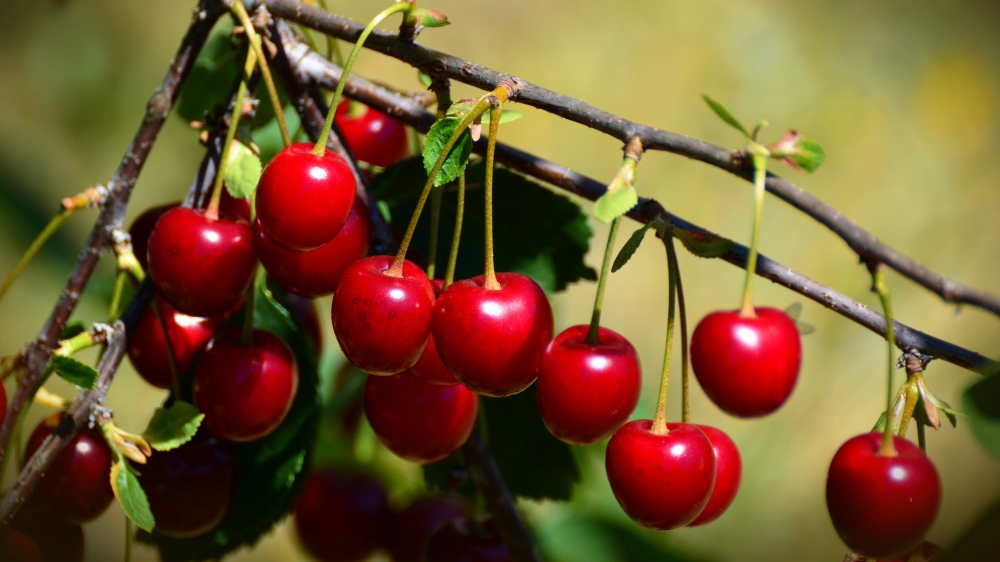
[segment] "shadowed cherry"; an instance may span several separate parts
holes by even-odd
[[[334,120],[357,159],[379,167],[386,168],[406,158],[409,150],[409,142],[405,125],[382,112],[359,103],[345,100],[338,105]]]
[[[433,335],[429,335],[427,345],[417,362],[410,368],[410,372],[416,377],[428,383],[436,385],[454,385],[459,384],[457,379],[450,372],[441,359],[434,341]]]
[[[459,496],[450,495],[423,496],[415,500],[399,513],[392,516],[391,523],[386,530],[384,542],[392,557],[393,562],[422,562],[421,553],[432,534],[445,524],[455,519],[471,515],[471,509],[467,502]]]
[[[719,429],[710,426],[696,425],[710,439],[716,461],[716,477],[714,487],[707,505],[698,516],[689,526],[697,526],[709,523],[719,518],[733,502],[738,492],[742,476],[742,461],[737,447],[730,437]]]
[[[38,547],[45,562],[83,562],[85,549],[83,529],[79,524],[71,523],[54,514],[43,502],[31,496],[17,513],[10,527],[32,539]],[[0,560],[8,560],[1,556]]]
[[[331,467],[314,473],[308,479],[294,509],[294,520],[298,536],[302,544],[311,555],[324,562],[359,562],[369,557],[377,547],[380,528],[388,514],[387,494],[379,481],[367,474],[347,474]]]
[[[45,562],[42,552],[34,540],[21,532],[9,528],[0,529],[0,560],[7,562]]]
[[[172,385],[172,378],[163,329],[151,305],[141,318],[129,343],[127,350],[128,356],[133,366],[143,379],[152,385],[164,389],[170,389]],[[156,301],[168,332],[178,374],[182,376],[191,366],[196,356],[204,347],[225,320],[225,315],[220,315],[206,318],[189,316],[178,312],[158,295]]]
[[[445,524],[432,534],[425,547],[423,561],[442,562],[508,562],[512,560],[491,519],[481,522],[468,517],[453,520]]]
[[[129,232],[131,239],[134,254],[144,271],[148,269],[147,253],[150,234],[161,216],[169,210],[179,206],[180,201],[153,207],[144,211],[134,219],[129,228]]]

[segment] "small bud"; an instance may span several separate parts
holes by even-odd
[[[411,15],[416,24],[425,27],[441,27],[451,24],[448,20],[447,16],[435,10],[420,8],[421,9],[414,10]]]
[[[781,141],[770,146],[771,157],[782,161],[795,169],[812,173],[822,164],[825,158],[825,154],[821,146],[811,138],[794,130],[789,130]]]

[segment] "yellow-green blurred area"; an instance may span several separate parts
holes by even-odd
[[[421,0],[448,15],[453,25],[423,32],[420,42],[569,95],[629,119],[736,148],[742,138],[710,112],[699,96],[710,93],[746,122],[770,121],[761,138],[772,143],[791,127],[815,137],[826,150],[827,161],[814,176],[772,167],[897,249],[949,277],[1000,294],[1000,7],[984,1],[629,0],[574,1],[562,0]],[[193,1],[2,0],[0,32],[0,274],[6,274],[64,197],[108,180],[118,165],[192,15]],[[783,409],[763,420],[737,420],[718,411],[694,384],[692,400],[693,421],[719,427],[734,437],[745,462],[742,490],[723,518],[705,527],[646,535],[708,559],[750,561],[840,560],[846,551],[828,519],[823,498],[827,465],[842,441],[871,428],[884,407],[885,342],[865,329],[779,286],[758,282],[756,301],[781,308],[803,301],[802,319],[818,329],[804,339],[804,364],[797,389]],[[653,151],[639,164],[637,190],[688,220],[745,243],[750,229],[750,185],[707,165]],[[608,286],[602,323],[630,338],[640,353],[646,373],[638,416],[651,416],[662,359],[667,301],[666,259],[661,245],[648,241]],[[839,237],[771,196],[765,204],[761,252],[872,307],[877,305],[867,272]],[[981,449],[962,420],[928,435],[928,452],[943,477],[943,506],[928,539],[947,546],[1000,497],[1000,460]],[[0,354],[12,354],[37,334],[60,291],[96,214],[85,210],[72,219],[22,275],[0,306]],[[551,115],[514,104],[526,117],[501,129],[501,140],[607,182],[621,163],[620,142]],[[580,455],[584,479],[572,504],[522,502],[525,512],[561,561],[610,560],[585,530],[562,525],[573,513],[599,512],[624,525],[634,525],[620,511],[608,487],[599,450]],[[971,307],[957,308],[890,271],[897,319],[911,326],[995,358],[1000,354],[1000,318]],[[196,132],[175,116],[168,121],[136,186],[128,216],[184,196],[203,154]],[[680,252],[691,325],[711,310],[738,306],[743,270]],[[121,427],[140,432],[165,394],[147,385],[125,364],[106,402]],[[118,560],[124,552],[124,518],[117,504],[86,529],[88,561]],[[355,73],[410,89],[420,89],[415,70],[393,59],[365,51]],[[977,375],[937,360],[924,375],[934,394],[954,405]],[[303,560],[290,525],[283,524],[251,551],[242,551],[231,560]],[[554,297],[558,329],[589,321],[595,286],[587,282]],[[74,318],[104,321],[113,261],[105,257]],[[332,11],[367,21],[388,2],[328,0]],[[596,222],[589,263],[598,266],[608,227]],[[668,407],[671,419],[680,418],[680,376],[674,376]],[[155,560],[155,550],[137,545],[133,560]],[[617,244],[622,245],[636,224],[625,222]],[[472,95],[472,89],[456,85],[455,99]],[[70,387],[57,381],[50,388],[70,396]],[[47,411],[36,406],[29,428]],[[329,300],[319,302],[323,319],[329,312]]]

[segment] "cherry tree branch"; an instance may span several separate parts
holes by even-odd
[[[756,270],[757,274],[792,290],[834,311],[883,337],[886,333],[885,318],[881,313],[771,259],[760,254]],[[501,164],[590,200],[595,200],[605,192],[606,185],[569,169],[498,142],[495,157]],[[428,132],[436,117],[416,100],[392,92],[352,75],[344,89],[345,95],[387,113],[422,132]],[[897,344],[903,351],[913,349],[980,373],[996,372],[1000,364],[977,353],[916,330],[899,322],[894,322]],[[291,35],[285,34],[285,46],[297,80],[325,88],[333,88],[341,76],[341,69],[314,52]],[[704,232],[709,231],[668,212],[656,200],[640,199],[640,204],[628,215],[643,224],[665,214],[676,227]],[[722,259],[738,267],[745,268],[747,248],[737,243]],[[475,144],[475,151],[481,154],[485,152],[485,141]]]
[[[767,190],[833,231],[863,260],[881,262],[938,295],[946,302],[970,304],[1000,315],[1000,297],[963,284],[932,271],[881,241],[853,221],[789,181],[769,173],[766,185]],[[620,140],[623,144],[633,137],[640,138],[645,150],[661,150],[685,156],[719,168],[752,182],[752,167],[742,151],[734,151],[683,135],[654,128],[625,119],[590,105],[583,101],[541,87],[518,78],[522,90],[511,100],[532,106],[599,131]],[[428,48],[389,32],[375,30],[365,43],[365,47],[398,59],[436,78],[449,78],[488,91],[510,76],[460,58]],[[318,9],[297,0],[260,0],[277,17],[293,21],[345,41],[355,42],[365,25]]]

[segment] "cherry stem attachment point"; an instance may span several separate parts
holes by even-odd
[[[493,179],[495,163],[495,151],[497,138],[502,112],[503,102],[491,95],[488,99],[491,107],[490,114],[490,123],[485,166],[485,187],[484,191],[485,203],[485,263],[483,281],[483,287],[488,290],[498,290],[502,288],[496,278],[494,259],[493,228]]]
[[[584,342],[589,345],[600,345],[599,336],[600,320],[605,290],[608,279],[610,275],[610,269],[615,240],[621,223],[621,216],[617,216],[612,222],[604,255],[593,310],[591,322],[586,336]]]
[[[284,146],[289,146],[292,142],[285,119],[283,109],[262,45],[262,39],[257,33],[242,0],[233,0],[233,9],[245,31],[252,49],[256,54],[257,59],[274,111]],[[245,72],[249,75],[252,69],[252,64],[251,69]]]
[[[64,208],[52,218],[42,231],[31,243],[11,272],[0,286],[0,299],[1,301],[11,286],[31,260],[54,233],[76,212],[77,208]]]
[[[459,176],[457,182],[457,204],[453,235],[447,264],[444,279],[443,287],[447,287],[454,282],[455,273],[464,217],[466,182],[465,172],[463,171]]]
[[[661,435],[668,433],[666,418],[666,404],[672,356],[672,348],[675,318],[676,298],[676,281],[675,270],[672,264],[675,260],[672,242],[672,229],[664,228],[665,243],[668,261],[669,297],[667,328],[662,375],[654,417],[652,422],[651,433]]]
[[[746,274],[742,304],[740,315],[746,318],[756,318],[752,295],[758,255],[760,225],[765,193],[767,154],[767,149],[752,141],[749,147],[754,169],[754,188],[753,192],[754,208],[752,219],[752,228],[750,244],[746,264]]]
[[[219,219],[219,210],[224,180],[224,172],[228,162],[232,144],[235,138],[247,89],[248,76],[253,72],[256,56],[255,52],[251,48],[247,54],[243,77],[240,82],[233,103],[233,107],[230,117],[230,121],[223,144],[213,183],[212,195],[205,214],[208,219],[215,220]],[[236,1],[236,6],[242,6],[242,2]],[[276,108],[277,113],[281,108]]]
[[[414,6],[410,1],[396,2],[375,16],[362,32],[358,38],[346,62],[343,66],[341,78],[338,82],[334,95],[330,103],[326,120],[312,152],[318,156],[324,156],[331,129],[333,125],[337,107],[353,66],[367,38],[378,24],[395,13],[411,11]]]
[[[895,333],[890,290],[881,263],[871,263],[869,267],[872,277],[872,289],[879,294],[884,312],[886,322],[887,358],[886,407],[886,422],[881,445],[878,451],[879,456],[893,457],[897,455],[893,442],[893,423],[891,417],[891,412],[893,405],[893,372],[896,361],[895,356],[896,350]]]

